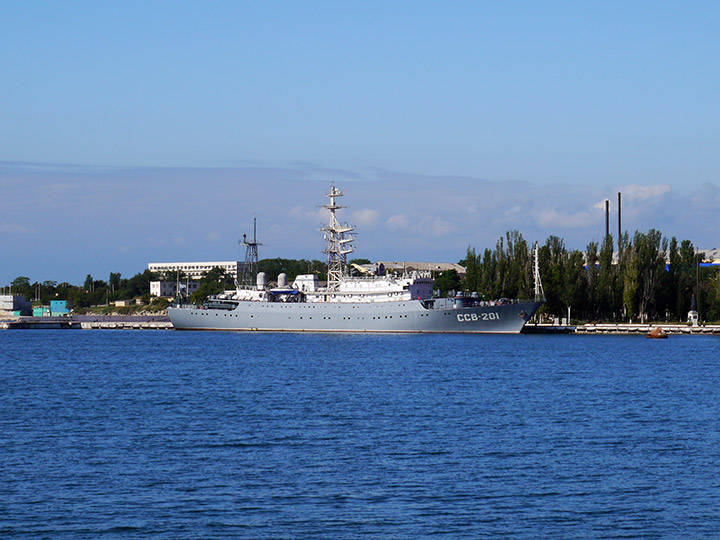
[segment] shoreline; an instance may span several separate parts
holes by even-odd
[[[175,330],[167,315],[74,315],[58,317],[19,317],[0,321],[0,330],[7,329],[80,329],[84,330],[105,329],[132,330]],[[529,334],[618,335],[645,335],[653,329],[659,327],[669,335],[720,335],[720,325],[708,325],[692,326],[685,324],[670,323],[652,324],[618,323],[589,323],[576,325],[535,324],[527,323],[521,333]]]
[[[720,325],[707,325],[691,326],[687,324],[669,323],[647,324],[625,323],[590,323],[574,325],[532,324],[528,322],[523,329],[523,333],[534,334],[565,334],[588,335],[604,334],[623,335],[645,335],[655,328],[660,328],[669,335],[720,335]]]

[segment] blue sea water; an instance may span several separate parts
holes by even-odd
[[[3,331],[0,338],[0,538],[164,538],[340,539],[349,538],[513,538],[720,538],[720,337],[679,335],[659,342],[636,336],[362,335],[47,330],[43,331]]]

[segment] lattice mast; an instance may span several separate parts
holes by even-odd
[[[330,219],[329,224],[320,229],[325,233],[324,237],[328,245],[327,249],[322,252],[328,253],[328,272],[327,289],[331,291],[338,290],[341,283],[345,275],[347,263],[347,255],[354,251],[353,244],[355,227],[346,223],[342,224],[337,220],[336,211],[345,207],[337,204],[335,198],[343,196],[343,193],[332,185],[330,193],[325,195],[330,198],[330,203],[322,206],[330,211]]]
[[[239,285],[243,288],[250,289],[253,285],[253,281],[256,275],[258,268],[258,246],[263,244],[257,242],[256,231],[256,218],[253,219],[253,237],[252,241],[247,241],[247,235],[243,233],[243,239],[238,243],[241,245],[246,247],[246,253],[241,278]]]
[[[540,275],[539,266],[539,246],[536,241],[534,252],[534,260],[533,271],[535,294],[535,301],[545,300],[544,288],[543,287]]]

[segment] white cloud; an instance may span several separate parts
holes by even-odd
[[[607,198],[593,204],[593,208],[600,210],[604,212]]]
[[[306,214],[302,206],[298,205],[296,205],[289,210],[288,215],[295,217],[302,217]]]
[[[592,225],[597,219],[588,212],[583,211],[574,213],[558,211],[554,208],[552,209],[538,213],[537,218],[538,224],[542,227],[556,227],[562,229],[566,229],[585,228]]]
[[[352,222],[356,224],[361,225],[369,226],[374,224],[377,220],[379,216],[379,212],[375,210],[371,209],[365,209],[357,211],[351,213]]]
[[[457,230],[457,228],[455,224],[441,217],[428,217],[421,219],[413,219],[404,214],[396,214],[387,219],[387,223],[390,229],[397,232],[416,233],[421,237],[427,235],[435,237],[443,237],[448,235]]]
[[[186,244],[186,240],[184,237],[180,236],[178,237],[177,237],[173,240],[173,244],[177,246],[181,246]]]
[[[505,216],[510,218],[515,217],[521,214],[522,212],[522,207],[518,205],[516,205],[509,209],[504,212]]]
[[[206,235],[206,239],[209,241],[215,242],[216,241],[220,238],[220,234],[216,231],[211,231]]]
[[[405,214],[396,214],[388,218],[387,223],[391,229],[396,230],[400,230],[407,229],[411,223]]]
[[[639,185],[629,185],[618,188],[618,191],[622,193],[622,197],[624,201],[633,201],[638,200],[642,201],[657,198],[671,191],[671,186],[664,184],[663,184],[645,186]]]
[[[456,229],[455,225],[444,219],[439,217],[430,220],[428,224],[423,224],[428,227],[430,234],[436,237],[442,237],[447,236],[455,231]]]
[[[329,210],[322,208],[314,208],[310,210],[301,205],[295,205],[287,214],[297,220],[318,222],[319,221],[324,222],[328,220]]]

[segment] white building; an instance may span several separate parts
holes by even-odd
[[[150,295],[154,297],[170,297],[175,296],[177,287],[177,281],[150,281]],[[180,283],[180,290],[185,294],[192,294],[199,288],[199,281],[184,281]]]
[[[209,271],[216,267],[224,268],[226,274],[236,279],[242,272],[243,263],[236,261],[223,261],[219,262],[183,262],[161,263],[149,263],[148,268],[151,272],[164,273],[168,273],[174,276],[179,270],[191,279],[200,279],[204,273]]]

